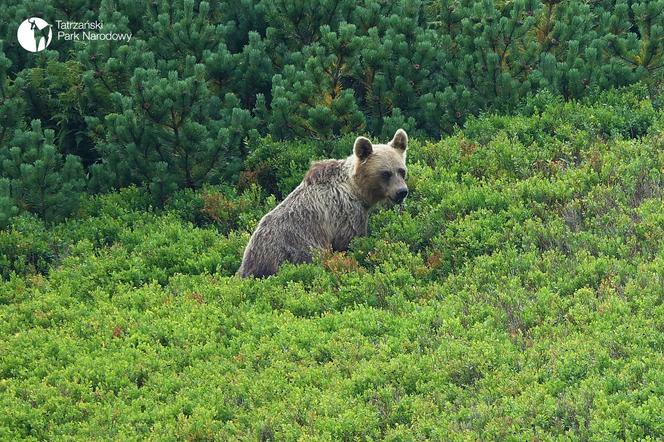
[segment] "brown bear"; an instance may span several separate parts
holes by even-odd
[[[243,277],[252,276],[262,277],[276,273],[283,262],[300,263],[311,261],[313,251],[319,249],[346,250],[353,237],[367,234],[368,210],[377,203],[387,199],[401,204],[409,192],[405,182],[406,168],[405,162],[408,138],[404,129],[398,129],[390,143],[373,145],[367,138],[359,137],[355,141],[352,154],[344,160],[324,160],[313,163],[300,184],[277,206],[261,219],[246,248],[238,274]]]

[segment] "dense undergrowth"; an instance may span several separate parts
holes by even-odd
[[[409,198],[403,213],[387,206],[371,216],[369,237],[356,239],[346,254],[322,254],[313,265],[286,265],[274,278],[241,280],[234,275],[250,233],[260,217],[297,183],[311,158],[346,155],[351,145],[285,144],[268,140],[250,156],[240,189],[214,187],[178,193],[162,210],[150,209],[150,197],[137,188],[85,199],[74,218],[53,226],[23,214],[0,234],[0,440],[114,439],[191,440],[660,440],[664,435],[664,180],[664,116],[638,93],[608,93],[598,102],[564,103],[542,94],[529,101],[519,116],[487,116],[470,120],[462,130],[437,142],[412,141],[409,151]]]

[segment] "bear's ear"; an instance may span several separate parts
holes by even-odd
[[[408,142],[408,137],[406,133],[403,129],[398,129],[395,134],[393,138],[389,143],[392,147],[403,152],[405,152],[407,148]]]
[[[357,157],[361,160],[365,159],[372,154],[373,150],[372,144],[371,144],[370,140],[364,137],[358,137],[354,144],[354,152]]]

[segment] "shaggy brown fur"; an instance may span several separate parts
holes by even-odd
[[[344,162],[343,160],[324,160],[313,163],[303,180],[305,185],[311,185],[324,183],[340,173]]]
[[[242,276],[266,276],[276,273],[283,262],[301,263],[311,261],[313,251],[319,249],[346,250],[353,237],[367,234],[368,209],[380,201],[389,200],[401,203],[408,193],[405,181],[406,168],[405,163],[408,139],[406,132],[399,128],[392,140],[387,144],[372,145],[365,137],[358,137],[354,143],[353,154],[344,160],[326,160],[313,163],[300,185],[260,221],[246,248],[238,274]]]

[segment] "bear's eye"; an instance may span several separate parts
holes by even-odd
[[[406,171],[404,170],[406,169],[398,169],[398,174],[403,178],[405,178]]]
[[[389,171],[382,171],[381,174],[382,179],[386,180],[386,181],[390,179],[392,175],[393,174]]]

